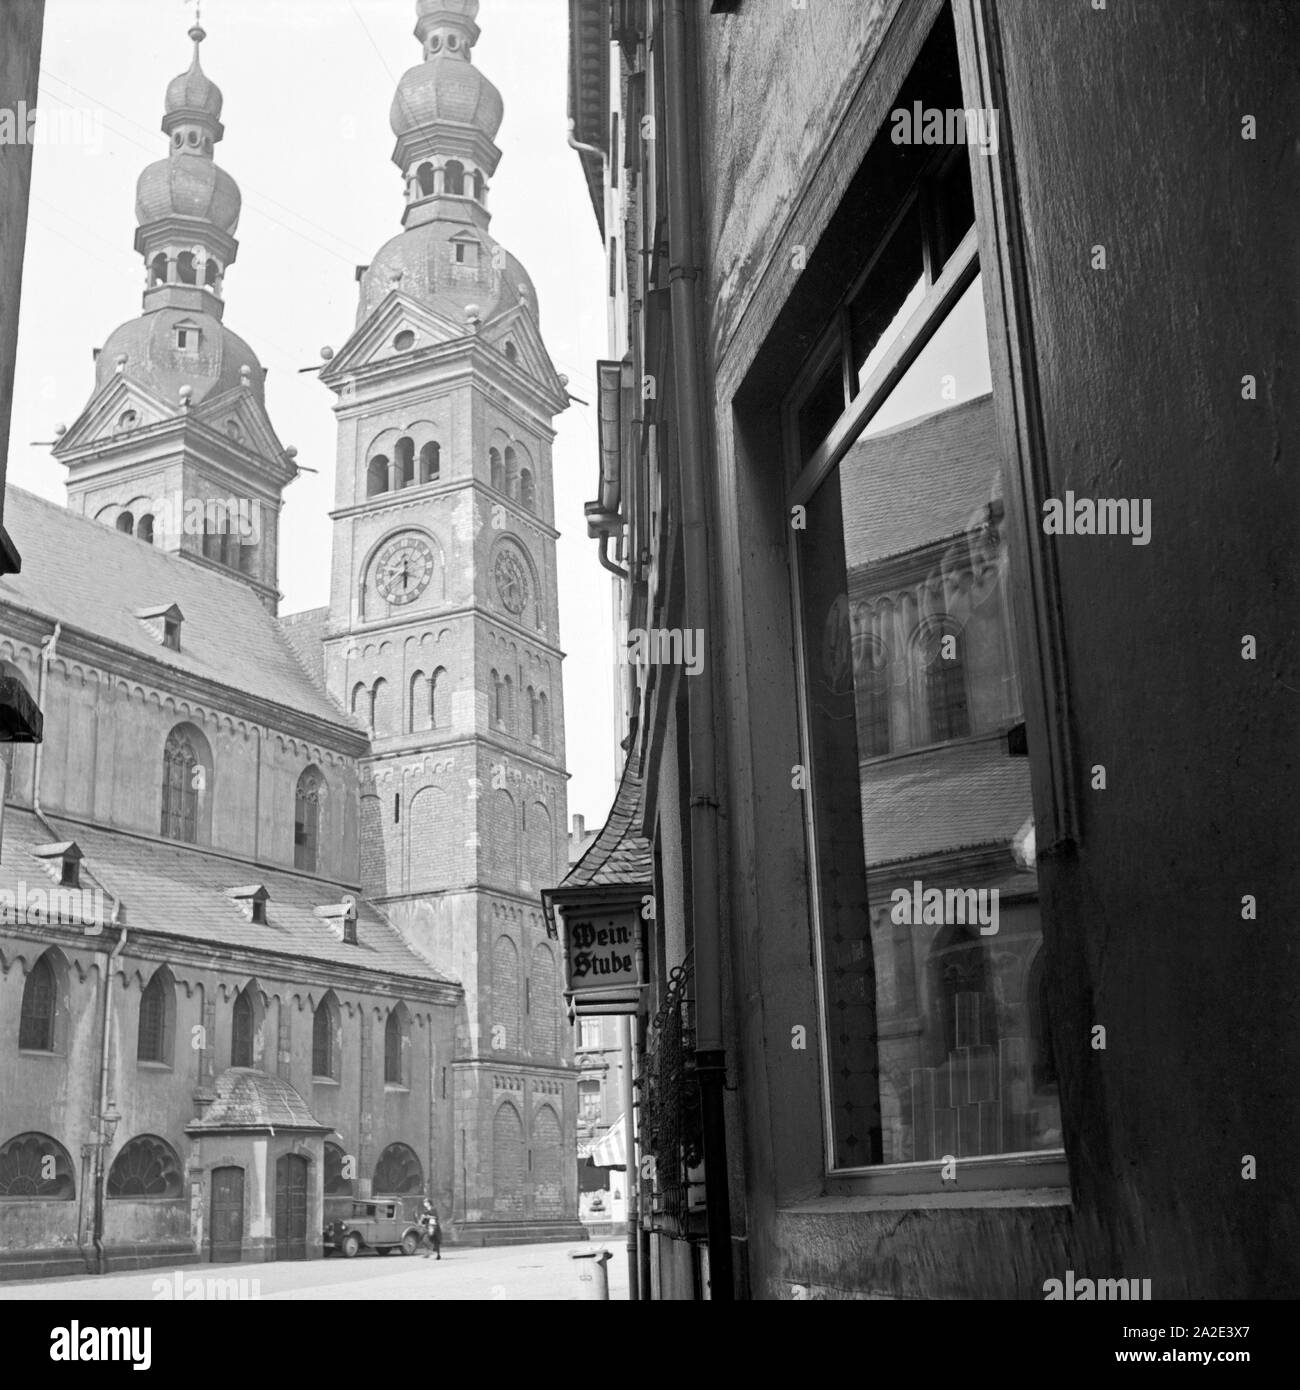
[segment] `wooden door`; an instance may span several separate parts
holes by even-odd
[[[276,1260],[305,1260],[307,1256],[306,1244],[308,1193],[308,1162],[301,1155],[283,1155],[276,1164],[275,1229]]]
[[[242,1257],[242,1241],[244,1226],[244,1173],[241,1167],[226,1167],[213,1170],[211,1178],[210,1255],[211,1262],[239,1262]]]

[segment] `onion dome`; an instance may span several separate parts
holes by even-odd
[[[394,133],[400,138],[428,125],[441,122],[469,126],[491,141],[499,130],[503,116],[503,102],[499,91],[472,63],[453,55],[438,55],[408,70],[401,79],[392,106],[390,121]]]
[[[140,175],[137,186],[136,215],[139,224],[143,225],[171,217],[200,218],[224,233],[233,234],[238,224],[241,208],[241,195],[235,180],[209,158],[199,154],[178,153],[148,166]]]
[[[264,402],[264,370],[250,346],[212,314],[182,307],[163,307],[121,325],[109,336],[96,360],[96,391],[117,373],[138,384],[169,405],[178,406],[182,387],[189,387],[191,403],[197,404],[209,395],[220,395],[247,383],[259,402]]]
[[[205,31],[197,24],[189,32],[189,36],[194,42],[194,54],[189,70],[172,80],[166,91],[164,129],[168,129],[168,119],[201,118],[215,124],[219,123],[223,104],[223,97],[219,87],[205,75],[200,64],[199,47],[206,36]]]

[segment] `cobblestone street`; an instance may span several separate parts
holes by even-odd
[[[174,1296],[187,1280],[243,1281],[249,1297],[261,1300],[460,1300],[565,1301],[579,1298],[579,1284],[568,1251],[582,1247],[566,1242],[490,1248],[444,1247],[442,1260],[394,1255],[362,1255],[349,1261],[336,1257],[308,1262],[231,1265],[197,1265],[109,1275],[101,1278],[81,1277],[0,1284],[0,1302],[23,1300],[153,1300]],[[613,1255],[608,1264],[611,1301],[628,1299],[626,1248],[621,1239],[602,1243]]]

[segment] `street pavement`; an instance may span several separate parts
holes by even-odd
[[[364,1253],[349,1261],[337,1256],[314,1261],[232,1265],[199,1264],[93,1277],[65,1277],[34,1281],[0,1283],[0,1302],[28,1300],[154,1300],[177,1296],[192,1298],[198,1290],[191,1280],[244,1281],[245,1296],[260,1300],[449,1300],[564,1301],[582,1297],[574,1266],[591,1263],[568,1258],[569,1250],[608,1248],[609,1295],[612,1301],[628,1300],[628,1273],[625,1241],[622,1237],[592,1244],[554,1243],[482,1248],[443,1245],[443,1259]],[[208,1291],[208,1296],[221,1297],[221,1287]]]

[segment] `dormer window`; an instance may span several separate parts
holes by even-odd
[[[181,628],[183,616],[178,606],[173,604],[136,610],[136,616],[161,645],[176,652],[181,650]]]
[[[477,266],[479,245],[475,240],[467,238],[453,241],[455,262],[462,265]]]
[[[176,350],[188,352],[198,352],[201,342],[201,332],[198,326],[189,322],[178,323],[174,328]],[[193,278],[187,279],[185,273],[187,269],[191,277],[194,273],[192,267],[182,266],[182,280],[186,283],[194,283]]]
[[[235,902],[254,925],[268,925],[267,906],[270,896],[268,891],[263,885],[255,884],[226,890],[226,896]]]
[[[51,869],[59,873],[59,887],[71,889],[80,889],[80,864],[83,858],[83,853],[75,842],[69,841],[42,846],[32,851],[35,857],[47,863]]]
[[[345,944],[357,945],[357,907],[356,900],[348,894],[340,903],[319,906],[314,909],[314,915],[327,923],[331,933]]]

